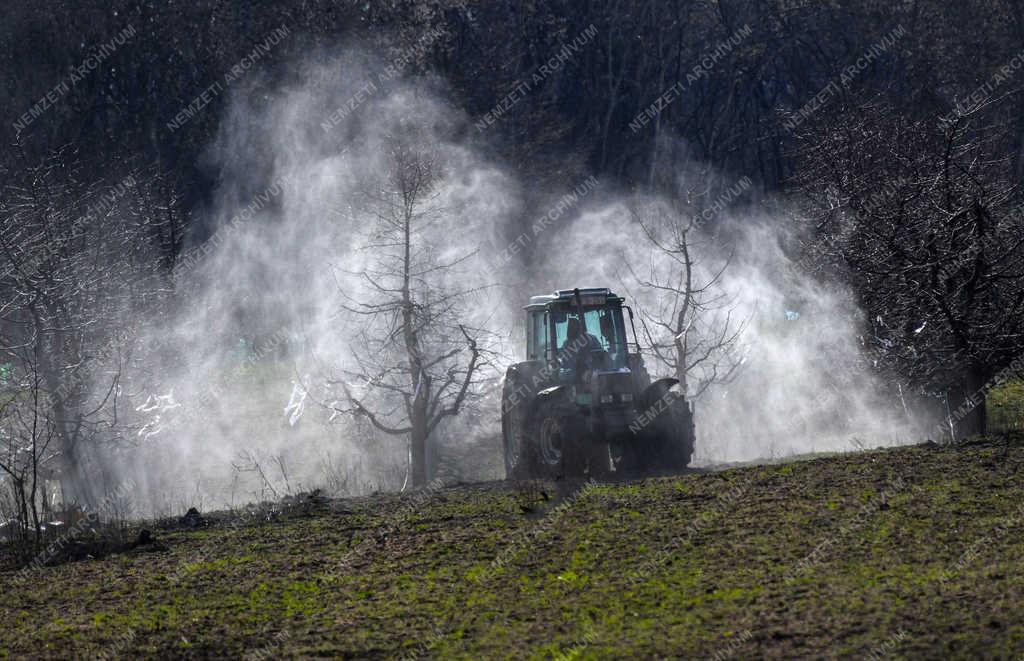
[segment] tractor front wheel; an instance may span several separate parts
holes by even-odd
[[[665,403],[657,407],[661,409],[655,418],[649,422],[624,445],[617,466],[617,472],[621,471],[624,475],[636,477],[666,473],[678,473],[687,468],[694,452],[695,438],[693,417],[689,404],[681,394],[666,391],[659,400]],[[647,410],[657,410],[652,407]]]
[[[608,479],[612,473],[613,460],[612,462],[610,443],[605,442],[589,443],[587,460],[588,470],[588,475],[592,480],[603,481]]]

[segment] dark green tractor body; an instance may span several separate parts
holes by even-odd
[[[605,477],[611,474],[643,474],[680,471],[690,463],[694,445],[693,411],[681,393],[672,388],[679,382],[671,377],[651,382],[638,347],[630,309],[623,305],[624,300],[604,287],[555,291],[553,295],[531,297],[526,309],[526,361],[509,366],[504,380],[502,402],[502,426],[506,468],[509,478],[578,476]],[[634,342],[628,342],[623,311],[628,312]]]

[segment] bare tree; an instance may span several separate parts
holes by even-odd
[[[743,362],[738,345],[748,320],[736,318],[732,299],[721,288],[721,279],[729,265],[731,257],[724,258],[721,264],[707,276],[698,276],[693,237],[697,229],[696,216],[684,214],[680,204],[661,201],[633,204],[632,214],[652,248],[653,256],[643,273],[625,259],[632,280],[651,294],[647,299],[656,302],[640,310],[641,327],[654,355],[678,380],[685,396],[696,399],[713,383],[730,381]]]
[[[356,369],[348,369],[340,382],[351,412],[368,418],[376,428],[388,434],[409,436],[412,486],[427,484],[427,443],[445,418],[456,416],[474,397],[489,355],[480,342],[483,331],[466,323],[465,308],[484,287],[462,285],[458,267],[474,255],[473,251],[442,258],[440,248],[446,241],[439,221],[453,210],[440,206],[438,188],[445,172],[435,146],[406,137],[386,140],[387,169],[381,181],[371,182],[363,190],[361,210],[374,219],[362,250],[370,257],[364,269],[349,273],[367,295],[363,296],[342,289],[343,309],[357,319],[360,350],[355,352]]]
[[[5,393],[0,393],[0,485],[7,481],[13,515],[7,523],[7,537],[16,543],[16,549],[26,554],[38,550],[44,534],[44,522],[51,520],[53,505],[50,483],[58,456],[54,449],[55,429],[42,401],[46,395],[39,372],[13,376]]]
[[[116,440],[124,419],[117,406],[121,382],[121,368],[134,345],[131,326],[161,292],[159,230],[169,219],[148,193],[153,174],[133,167],[117,182],[93,178],[71,149],[64,148],[35,163],[23,155],[21,169],[4,173],[8,182],[0,193],[0,359],[11,361],[17,373],[39,376],[15,396],[22,406],[31,406],[29,417],[52,431],[64,500],[90,506],[96,502],[95,481],[87,470],[89,446],[101,439]]]
[[[867,344],[885,364],[924,390],[945,397],[961,435],[984,433],[986,425],[985,393],[995,375],[1024,351],[1024,225],[1020,191],[1013,174],[1014,145],[1013,106],[1000,99],[965,113],[957,111],[941,124],[937,115],[906,116],[882,97],[868,99],[844,115],[809,128],[801,178],[796,180],[808,199],[812,225],[808,264],[851,282],[868,316]]]

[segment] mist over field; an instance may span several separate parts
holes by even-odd
[[[672,267],[646,240],[634,214],[637,205],[665,205],[661,197],[638,198],[593,177],[581,182],[550,180],[543,191],[530,191],[472,130],[441,79],[381,78],[386,59],[364,48],[349,48],[339,54],[295,62],[286,80],[255,100],[242,91],[231,96],[218,134],[204,157],[222,173],[206,214],[215,219],[205,243],[198,239],[175,270],[175,282],[190,294],[189,304],[151,319],[141,346],[161,348],[139,360],[132,401],[163,401],[136,407],[143,420],[138,449],[117,470],[144,478],[152,510],[198,505],[210,507],[326,486],[358,492],[399,487],[406,482],[404,445],[346,410],[340,380],[362,387],[351,375],[366,348],[358,316],[348,304],[372,292],[361,274],[371,257],[372,219],[361,206],[375,177],[385,174],[384,147],[395,136],[413,136],[444,163],[429,205],[438,214],[425,237],[424,250],[444,261],[460,262],[436,284],[470,289],[466,320],[486,332],[486,344],[494,353],[471,410],[472,426],[455,420],[431,438],[435,462],[444,461],[459,479],[500,477],[498,382],[508,364],[522,358],[525,346],[522,308],[529,296],[571,286],[610,286],[639,311],[659,308],[659,292],[639,285],[644,278]],[[886,399],[888,384],[863,369],[860,312],[845,289],[823,283],[785,253],[781,206],[749,182],[720,175],[721,203],[700,217],[694,247],[699,281],[709,281],[725,266],[714,292],[719,307],[696,333],[715,334],[727,319],[744,327],[729,355],[736,367],[729,381],[713,384],[694,401],[701,436],[694,462],[703,465],[907,443],[917,438],[906,411]],[[681,166],[675,187],[693,190],[701,163]],[[647,356],[652,373],[670,375],[653,354]],[[706,230],[705,218],[715,218],[714,232]]]

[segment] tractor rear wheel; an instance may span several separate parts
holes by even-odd
[[[505,411],[502,417],[502,423],[504,458],[507,479],[516,480],[525,480],[531,478],[532,468],[527,436],[525,432],[525,416],[521,410],[525,407],[521,405]]]
[[[534,417],[533,431],[529,450],[533,460],[533,464],[541,477],[554,478],[560,477],[563,473],[563,465],[566,458],[566,450],[572,440],[570,435],[571,431],[558,410],[557,405],[553,402],[543,402],[539,405]]]
[[[530,418],[530,401],[523,397],[524,388],[510,369],[503,386],[501,416],[504,463],[506,471],[506,479],[515,480],[528,480],[534,476],[535,468],[531,447],[529,430]]]

